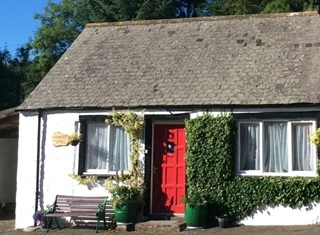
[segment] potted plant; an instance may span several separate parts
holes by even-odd
[[[202,191],[202,190],[198,189],[195,187],[188,187],[187,189],[187,193],[184,198],[183,200],[186,204],[185,217],[187,227],[191,229],[194,228],[201,228],[205,227],[207,219],[208,213],[207,204],[207,200],[205,195]]]
[[[221,202],[217,204],[217,214],[216,218],[218,223],[218,226],[222,228],[226,228],[229,227],[230,221],[230,214],[228,206],[225,203]]]
[[[124,174],[121,171],[121,175],[117,174],[116,176],[110,178],[106,181],[105,186],[111,194],[113,207],[115,210],[115,217],[117,224],[131,224],[136,222],[139,210],[142,210],[143,204],[144,203],[143,198],[144,191],[145,189],[143,181],[139,180],[138,178],[134,178],[129,174]]]
[[[82,139],[82,134],[78,134],[77,132],[74,132],[70,134],[69,137],[69,144],[73,145],[71,146],[76,146]]]
[[[224,228],[230,227],[229,226],[229,218],[227,214],[222,214],[224,215],[217,216],[218,223],[219,227]]]
[[[47,226],[47,221],[44,216],[47,212],[46,210],[40,210],[33,214],[33,218],[37,225],[42,227],[43,228],[50,228],[52,223],[52,221],[49,222],[49,226]]]

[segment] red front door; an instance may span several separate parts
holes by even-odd
[[[184,213],[184,203],[181,201],[185,193],[186,170],[185,157],[186,150],[185,137],[185,128],[184,124],[156,124],[154,127],[154,131],[153,176],[152,213],[163,213],[170,214],[177,213],[175,214]]]

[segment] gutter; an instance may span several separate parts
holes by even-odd
[[[41,143],[40,145],[41,137],[41,123],[42,117],[43,115],[41,110],[38,110],[38,119],[37,136],[37,151],[36,176],[36,180],[35,197],[35,214],[38,210],[38,208],[39,194],[40,194],[39,190],[39,186],[40,162],[40,151]],[[35,227],[37,225],[37,221],[35,219],[34,224]]]

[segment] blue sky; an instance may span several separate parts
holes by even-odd
[[[17,48],[23,45],[29,41],[29,38],[33,37],[35,31],[40,25],[40,21],[33,18],[35,13],[44,13],[44,8],[48,5],[48,0],[0,0],[0,50],[7,48],[10,52],[12,56],[14,56]],[[55,0],[54,2],[59,2],[59,0]]]

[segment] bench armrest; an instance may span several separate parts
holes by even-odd
[[[104,204],[98,204],[97,209],[97,211],[95,215],[96,217],[103,218],[105,217],[105,211],[107,199],[107,197],[106,197],[103,203]]]
[[[46,214],[54,213],[56,209],[56,207],[57,197],[56,199],[52,205],[48,206],[44,213],[44,216],[48,215]]]

